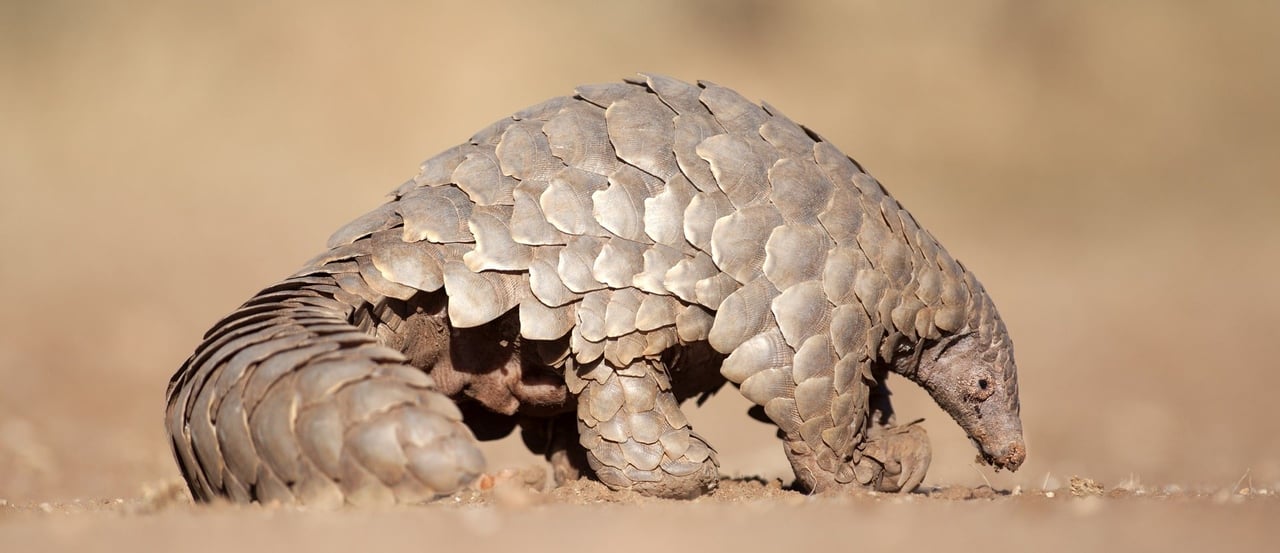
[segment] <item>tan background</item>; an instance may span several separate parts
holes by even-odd
[[[956,426],[907,383],[898,385],[902,417],[925,416],[937,450],[927,485],[1058,486],[1077,473],[1104,483],[1226,487],[1243,478],[1257,487],[1280,487],[1276,394],[1280,379],[1280,55],[1280,5],[1273,2],[789,2],[745,1],[366,3],[22,1],[0,1],[0,498],[13,503],[138,496],[143,485],[177,478],[160,425],[165,382],[213,321],[320,250],[329,232],[378,203],[425,159],[502,116],[585,83],[614,80],[641,70],[715,81],[772,104],[826,136],[869,168],[992,291],[1017,343],[1029,461],[1014,475],[975,470],[972,450]],[[698,429],[719,448],[725,475],[787,476],[785,460],[767,428],[744,417],[744,403],[731,391],[692,415]],[[494,465],[524,463],[515,447],[491,447]]]

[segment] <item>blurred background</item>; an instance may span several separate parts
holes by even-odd
[[[895,386],[902,418],[925,417],[936,450],[928,485],[1058,486],[1076,474],[1115,484],[1228,486],[1243,478],[1260,487],[1280,484],[1277,390],[1280,380],[1280,66],[1280,4],[1265,1],[1201,2],[860,1],[422,2],[387,0],[360,3],[0,0],[0,497],[15,502],[134,496],[146,485],[178,478],[161,426],[166,381],[216,319],[317,252],[333,229],[376,205],[423,160],[509,113],[589,82],[613,81],[641,70],[716,82],[772,104],[824,135],[869,168],[992,292],[1016,342],[1030,460],[1014,475],[977,469],[963,433],[920,392],[904,381]],[[724,474],[791,479],[779,445],[768,428],[745,417],[745,402],[730,390],[690,416],[720,452]],[[509,441],[489,447],[495,467],[529,462]]]

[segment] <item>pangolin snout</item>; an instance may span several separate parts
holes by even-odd
[[[999,451],[991,456],[991,461],[994,466],[998,468],[1008,469],[1012,472],[1016,471],[1024,461],[1026,456],[1026,449],[1024,443],[1020,440],[1016,440],[1008,443]]]

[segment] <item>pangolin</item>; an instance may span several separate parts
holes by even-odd
[[[644,74],[618,83],[585,86],[496,122],[462,143],[429,160],[384,203],[331,235],[326,250],[289,277],[264,289],[214,326],[168,384],[166,426],[178,464],[196,500],[272,501],[328,506],[419,502],[456,492],[476,480],[486,468],[476,440],[499,438],[520,427],[525,444],[551,461],[558,479],[591,476],[608,486],[660,497],[692,498],[715,488],[719,477],[716,452],[681,413],[680,403],[732,383],[753,404],[752,415],[776,425],[801,489],[910,491],[921,483],[931,458],[927,435],[918,424],[896,425],[884,379],[893,371],[918,384],[965,429],[987,463],[1015,471],[1025,458],[1012,342],[992,301],[978,281],[857,163],[810,129],[725,87]]]

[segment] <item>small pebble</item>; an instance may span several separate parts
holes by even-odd
[[[1045,497],[1050,498],[1056,497],[1055,496],[1055,492],[1051,491],[1047,491],[1049,492],[1045,492]]]

